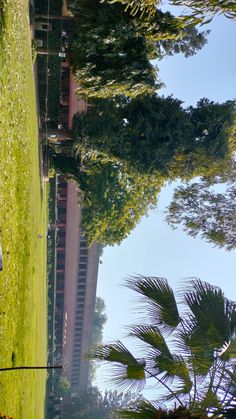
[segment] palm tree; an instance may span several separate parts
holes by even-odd
[[[153,403],[143,399],[133,408],[119,412],[120,417],[137,419],[180,418],[205,418],[209,415],[215,418],[236,417],[235,411],[233,406],[236,394],[236,303],[225,298],[221,289],[197,279],[192,279],[179,294],[180,298],[177,304],[173,291],[165,278],[147,277],[138,276],[129,278],[126,282],[126,286],[142,296],[142,300],[145,304],[145,324],[132,326],[129,330],[129,336],[138,340],[141,344],[142,353],[140,357],[135,356],[119,341],[115,343],[98,347],[93,355],[95,359],[106,361],[114,365],[114,372],[113,379],[119,387],[140,390],[149,382],[158,389],[158,403]],[[174,410],[166,412],[159,408],[160,401],[174,406]],[[229,416],[234,411],[235,416]]]

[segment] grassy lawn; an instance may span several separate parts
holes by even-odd
[[[46,243],[45,239],[46,223],[46,204],[45,193],[40,194],[40,183],[38,159],[38,144],[37,123],[30,43],[27,0],[0,0],[0,191],[0,235],[3,252],[3,270],[0,275],[0,367],[46,364],[46,280],[45,276],[46,256]],[[11,371],[0,373],[0,413],[10,415],[17,419],[42,419],[44,415],[44,402],[46,373],[42,371]]]

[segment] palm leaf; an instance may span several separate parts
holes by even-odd
[[[185,316],[184,320],[181,322],[175,342],[175,346],[184,357],[188,359],[189,366],[191,365],[192,372],[203,377],[207,375],[214,362],[215,358],[215,350],[209,344],[196,319],[193,315],[188,315],[190,316]]]
[[[149,354],[152,356],[158,356],[162,354],[166,357],[168,358],[172,357],[172,356],[165,339],[158,328],[153,326],[147,325],[137,325],[131,328],[130,336],[134,337],[142,341],[151,347],[151,353],[149,350]]]
[[[174,377],[178,377],[183,385],[181,385],[181,392],[183,393],[189,392],[192,386],[192,383],[189,374],[187,366],[184,360],[181,356],[172,355],[166,342],[160,331],[157,327],[147,325],[141,326],[136,326],[131,329],[130,336],[134,337],[140,340],[146,344],[146,345],[151,348],[147,350],[147,354],[146,358],[148,370],[150,374],[156,377],[157,375],[162,374],[161,379],[159,376],[160,384],[165,382],[173,381]]]
[[[227,361],[233,358],[236,358],[236,337],[234,337],[230,342],[230,343],[225,345],[225,347],[223,347],[221,352],[219,355],[221,360],[222,359],[223,361]]]
[[[176,301],[174,295],[173,291],[168,284],[167,280],[163,278],[153,277],[145,277],[139,276],[137,277],[131,277],[127,279],[126,284],[127,287],[146,297],[146,300],[148,308],[148,312],[154,324],[155,324],[163,328],[163,330],[172,331],[179,323],[181,319],[180,318]]]
[[[236,305],[225,298],[223,292],[217,287],[201,281],[199,279],[192,281],[192,291],[185,294],[185,301],[192,312],[195,319],[197,327],[195,331],[197,335],[197,328],[199,329],[199,333],[201,333],[202,339],[209,348],[213,350],[221,350],[225,344],[230,342],[236,326]]]
[[[118,410],[115,412],[115,416],[126,419],[164,419],[168,418],[167,413],[166,411],[161,409],[157,407],[153,404],[145,399],[140,400],[142,401],[138,401],[135,407],[130,409],[126,409]]]
[[[146,364],[145,360],[141,359],[136,359],[128,349],[119,341],[113,344],[101,346],[99,347],[93,352],[92,357],[93,359],[106,361],[110,363],[115,363],[113,368],[114,372],[113,379],[119,388],[123,388],[136,389],[141,390],[145,384],[145,368]]]
[[[208,387],[206,392],[201,394],[196,404],[196,409],[200,410],[200,408],[202,412],[213,412],[214,410],[218,410],[221,406],[220,401],[217,396],[217,395],[214,391],[209,388]]]

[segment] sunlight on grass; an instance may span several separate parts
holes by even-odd
[[[45,235],[46,229],[46,204],[44,196],[40,196],[40,183],[38,161],[38,139],[30,40],[28,14],[28,2],[24,0],[0,0],[0,107],[1,111],[0,126],[0,234],[3,252],[3,270],[0,274],[0,367],[46,364],[46,281],[45,277],[46,249]],[[45,372],[35,371],[0,372],[0,412],[11,415],[15,418],[43,418],[45,383]]]

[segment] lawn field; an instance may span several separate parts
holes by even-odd
[[[31,51],[27,0],[0,0],[0,237],[3,253],[3,270],[0,274],[0,368],[25,365],[46,365],[46,237],[46,201],[45,192],[40,191],[40,182],[38,156],[38,141],[37,122]],[[44,404],[46,371],[13,371],[0,373],[0,414],[11,415],[15,419],[44,419]]]

